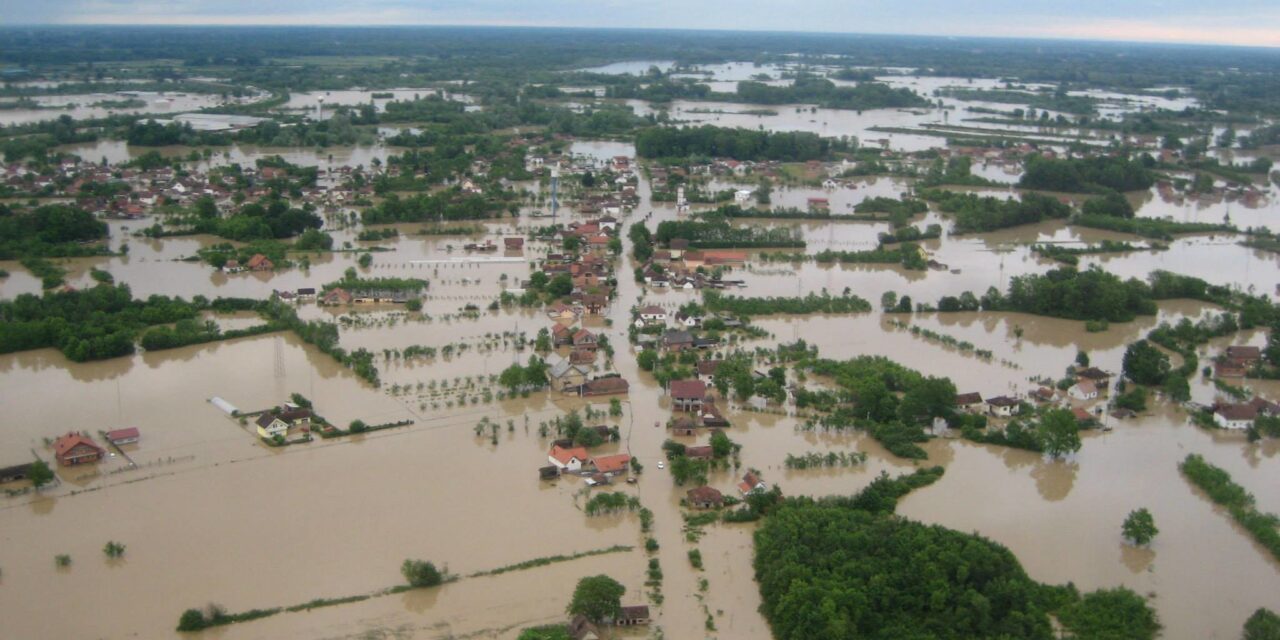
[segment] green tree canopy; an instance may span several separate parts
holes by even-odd
[[[1122,526],[1123,536],[1135,545],[1147,545],[1152,541],[1159,531],[1149,510],[1145,508],[1139,508],[1129,513]]]
[[[594,622],[598,623],[608,619],[615,619],[621,612],[621,598],[626,590],[624,586],[605,574],[580,578],[566,611],[571,615],[582,615]]]

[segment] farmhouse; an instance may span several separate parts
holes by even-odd
[[[698,411],[702,408],[706,393],[706,384],[698,379],[672,381],[670,385],[670,392],[673,402],[673,409],[680,411]]]
[[[558,469],[562,471],[569,471],[571,472],[580,471],[588,459],[588,455],[586,449],[582,447],[565,448],[557,444],[553,446],[548,455],[548,461]]]
[[[57,461],[64,466],[70,466],[98,461],[104,456],[105,451],[91,439],[79,434],[69,433],[55,440],[53,447]]]
[[[707,486],[701,486],[687,491],[687,502],[691,508],[700,509],[705,509],[718,508],[722,506],[724,501],[722,493],[717,489]]]

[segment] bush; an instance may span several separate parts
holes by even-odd
[[[207,621],[203,612],[194,608],[188,609],[181,615],[177,630],[181,632],[202,630],[209,626],[209,622]]]
[[[426,561],[406,559],[402,565],[401,570],[402,574],[411,587],[424,587],[437,586],[443,582],[443,573],[435,567],[433,563]]]

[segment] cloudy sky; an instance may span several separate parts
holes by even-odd
[[[131,24],[490,25],[727,29],[1071,38],[1250,45],[1280,47],[1280,0],[953,0],[315,0],[0,0],[0,24]]]

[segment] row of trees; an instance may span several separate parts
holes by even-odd
[[[1018,200],[932,189],[924,192],[923,196],[936,202],[942,211],[951,214],[955,220],[955,230],[960,233],[984,232],[1021,225],[1037,223],[1049,219],[1061,219],[1071,215],[1071,208],[1054,198],[1034,193],[1024,193]]]
[[[1155,178],[1150,168],[1155,162],[1150,156],[1144,156],[1140,161],[1120,156],[1098,156],[1081,159],[1051,159],[1036,154],[1026,160],[1024,173],[1018,184],[1021,188],[1063,192],[1085,193],[1109,190],[1121,192],[1148,189],[1154,184]]]
[[[763,599],[762,611],[777,638],[933,637],[938,638],[1014,637],[1049,639],[1055,637],[1048,615],[1052,612],[1075,637],[1152,639],[1161,627],[1142,597],[1124,588],[1099,591],[1080,597],[1074,588],[1040,585],[1028,577],[1013,554],[998,543],[973,535],[892,516],[898,498],[912,488],[936,479],[933,473],[918,480],[913,476],[892,480],[883,476],[861,493],[848,498],[786,499],[769,514],[755,535],[755,571]]]
[[[697,127],[655,127],[645,129],[636,134],[635,145],[637,156],[649,158],[684,158],[692,156],[732,158],[747,161],[769,160],[795,162],[822,159],[828,156],[832,149],[832,141],[807,132],[773,132],[705,125]]]
[[[193,318],[207,304],[200,300],[189,302],[176,298],[154,295],[144,300],[134,300],[129,287],[123,284],[115,286],[105,284],[78,291],[47,292],[41,296],[23,294],[10,301],[0,301],[0,354],[49,347],[57,348],[69,359],[79,362],[111,358],[133,353],[137,334],[146,326],[170,323]]]
[[[28,210],[13,208],[7,203],[0,203],[0,259],[18,259],[26,257],[62,257],[91,255],[102,252],[103,248],[84,244],[107,238],[108,226],[90,213],[74,205],[60,203],[44,205]]]

